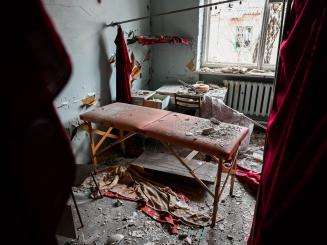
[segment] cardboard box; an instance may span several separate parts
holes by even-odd
[[[132,103],[136,105],[140,105],[142,106],[145,100],[146,100],[152,96],[156,93],[155,91],[143,90],[140,90],[136,91],[132,91]]]
[[[155,108],[160,109],[166,109],[168,107],[170,100],[170,96],[168,95],[164,95],[156,94],[145,100],[144,99],[143,105],[147,107]]]

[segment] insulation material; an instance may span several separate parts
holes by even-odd
[[[81,101],[82,105],[87,106],[91,106],[96,104],[97,103],[95,94],[93,95],[88,95],[83,99]]]
[[[195,71],[196,69],[196,65],[194,63],[195,58],[193,58],[186,64],[186,68],[187,68],[191,71]]]
[[[205,94],[204,99],[201,110],[202,112],[202,117],[209,118],[214,118],[222,122],[233,124],[245,127],[249,129],[248,133],[242,142],[239,149],[241,152],[246,151],[248,146],[250,142],[250,138],[253,131],[254,125],[252,121],[251,121],[241,113],[239,113],[227,106],[225,104],[222,99]]]
[[[142,68],[140,64],[136,61],[136,63],[133,68],[131,73],[130,82],[131,83],[133,83],[133,81],[139,78],[141,74],[141,68]]]

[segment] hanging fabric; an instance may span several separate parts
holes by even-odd
[[[116,101],[121,102],[127,103],[131,103],[132,99],[131,94],[131,85],[130,87],[132,68],[133,70],[133,64],[130,60],[127,47],[124,36],[121,26],[118,26],[116,40],[115,38],[116,50]]]
[[[190,44],[188,39],[175,36],[162,36],[154,37],[138,36],[133,37],[135,38],[129,39],[128,40],[128,44],[131,44],[137,42],[142,45],[151,45],[168,43],[169,44],[179,44],[188,46]]]
[[[21,1],[19,9],[16,2],[8,1],[5,9],[12,14],[12,20],[7,22],[4,28],[5,37],[3,41],[4,48],[2,54],[2,80],[5,81],[2,98],[7,102],[2,111],[3,140],[2,145],[2,177],[3,183],[7,183],[3,195],[2,212],[1,217],[7,224],[1,229],[4,235],[1,244],[32,244],[37,245],[44,244],[57,245],[56,230],[68,200],[74,180],[75,169],[74,164],[75,160],[70,147],[70,143],[53,106],[53,101],[62,90],[69,80],[72,68],[69,57],[43,5],[43,1],[37,0]]]
[[[326,91],[327,63],[326,47],[327,39],[327,0],[294,0],[291,12],[286,25],[286,35],[281,45],[280,55],[279,76],[276,82],[275,97],[272,110],[268,121],[267,136],[267,141],[263,167],[258,194],[256,210],[248,245],[291,244],[322,244],[321,240],[326,230],[324,224],[326,220],[326,191],[325,187],[327,155],[327,143],[326,139],[327,131]]]
[[[243,167],[241,165],[237,165],[237,167],[236,176],[240,183],[241,183],[247,187],[248,191],[254,196],[256,196],[260,181],[260,173],[257,172]]]

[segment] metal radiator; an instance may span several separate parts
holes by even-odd
[[[231,107],[249,116],[259,118],[267,118],[270,112],[273,100],[273,84],[253,82],[241,81],[231,81],[225,80],[224,84],[228,89],[226,100],[226,104]]]

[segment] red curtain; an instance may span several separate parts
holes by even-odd
[[[286,36],[281,44],[279,75],[276,86],[274,103],[268,124],[266,149],[261,181],[258,194],[257,203],[252,229],[248,244],[252,245],[263,244],[323,244],[318,241],[324,238],[326,217],[325,188],[325,179],[327,159],[327,118],[326,101],[327,57],[326,52],[327,38],[327,0],[294,0],[289,19],[286,26]]]
[[[39,0],[23,1],[22,2],[8,1],[5,10],[11,14],[11,18],[7,20],[3,30],[2,75],[3,92],[1,98],[5,100],[2,112],[2,138],[3,142],[2,167],[2,180],[6,179],[2,185],[3,189],[2,201],[3,207],[1,216],[4,223],[2,230],[4,234],[2,244],[56,244],[55,233],[64,207],[68,198],[74,178],[74,158],[70,148],[70,143],[53,107],[52,102],[67,82],[71,73],[71,63],[58,35]]]
[[[131,78],[130,78],[133,67],[133,65],[131,61],[130,60],[126,43],[123,32],[121,26],[118,26],[117,35],[115,40],[116,48],[116,101],[121,102],[127,103],[131,103],[132,102],[131,93],[131,86],[130,84]]]

